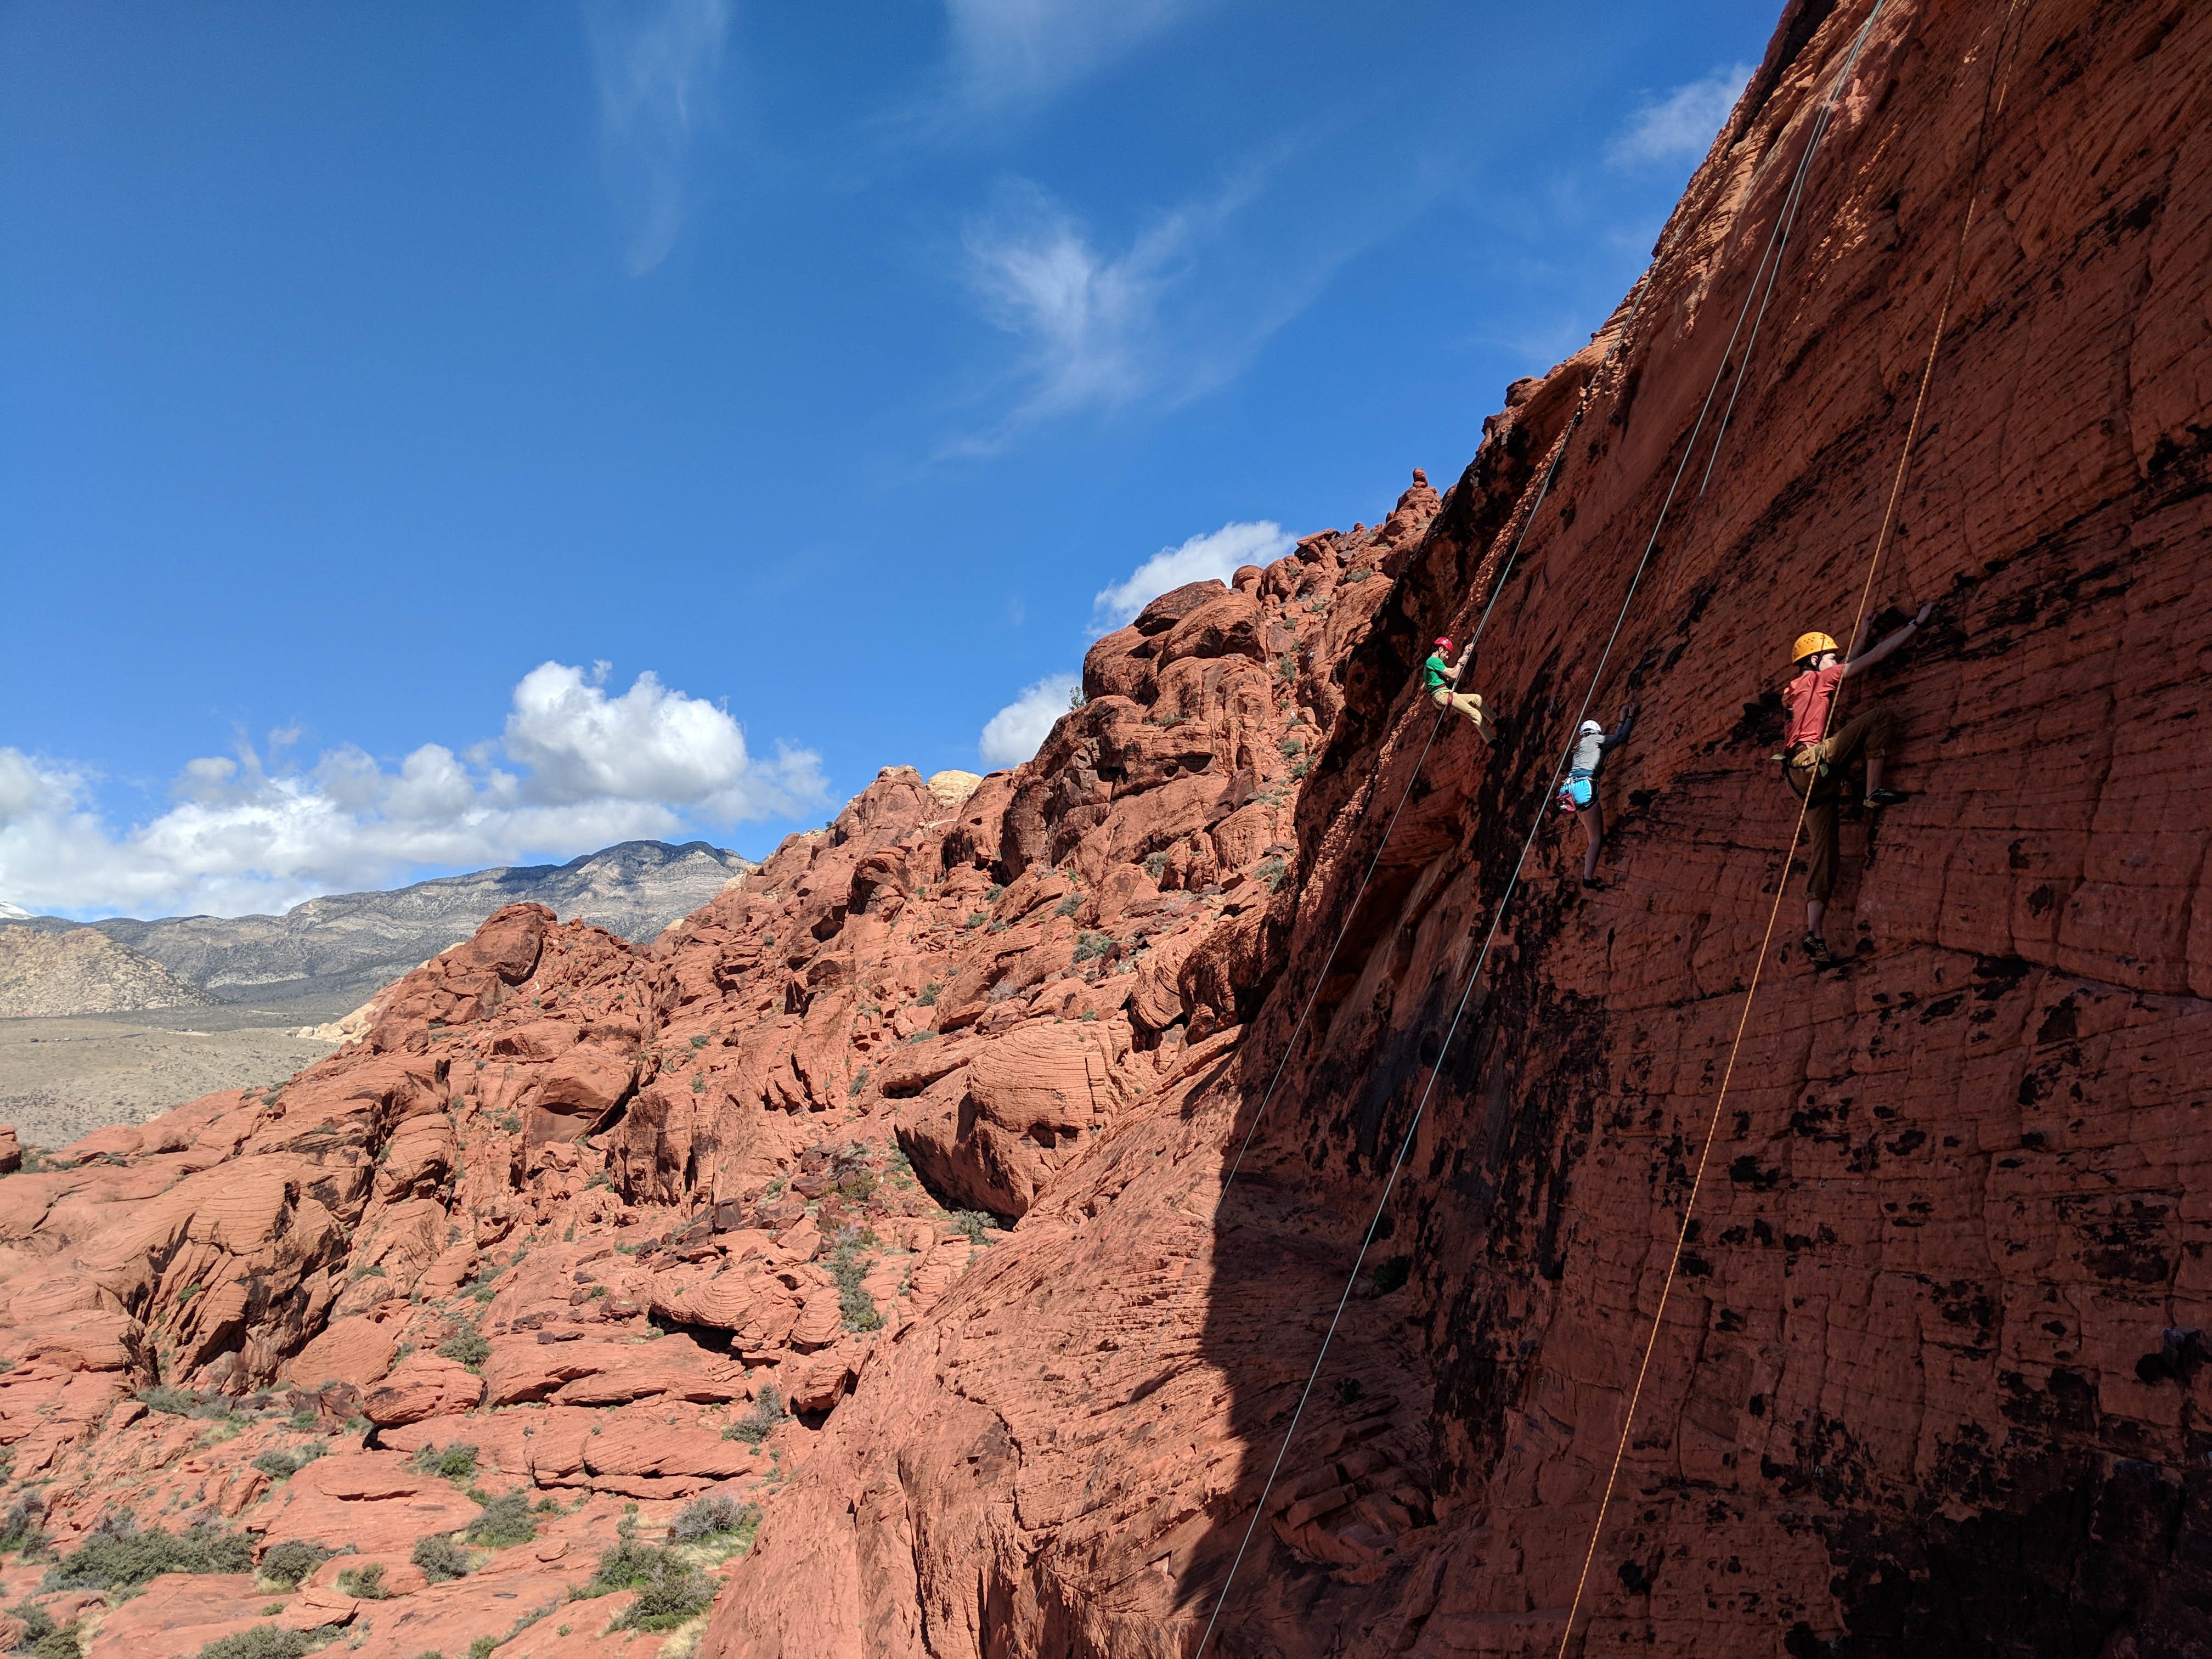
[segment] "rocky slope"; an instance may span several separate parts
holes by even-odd
[[[301,903],[282,915],[104,920],[89,927],[150,959],[176,979],[222,1000],[286,1001],[310,996],[345,1008],[470,933],[492,912],[514,902],[544,903],[565,920],[582,920],[633,940],[649,941],[669,924],[698,908],[753,863],[706,842],[629,842],[556,866],[504,867],[425,881],[391,890],[325,896]],[[41,1013],[75,1013],[177,1006],[171,1003],[116,1001],[128,987],[91,987],[80,1006],[41,1006]],[[41,929],[77,931],[80,924],[42,916],[30,920]],[[0,932],[0,942],[15,939],[15,932]]]
[[[57,933],[27,926],[0,926],[0,1018],[138,1010],[184,1009],[208,1006],[214,999],[169,973],[160,963],[97,930],[83,927]]]
[[[771,1518],[708,1638],[712,1655],[1190,1653],[1212,1612],[1421,1089],[1437,1090],[1336,1338],[1213,1642],[1231,1654],[1556,1652],[1794,818],[1768,760],[1789,641],[1808,626],[1847,632],[1973,184],[1993,72],[2008,77],[1980,176],[1982,201],[1878,604],[1937,601],[1936,625],[1853,697],[1900,710],[1905,787],[1864,877],[1856,824],[1829,932],[1857,953],[1848,976],[1813,977],[1786,946],[1770,959],[1571,1650],[1670,1654],[2202,1655],[2212,1619],[2203,1074],[2212,968],[2202,862],[2208,774],[2193,745],[2207,665],[2212,297],[2212,12],[2176,4],[1887,6],[1844,89],[1706,500],[1674,514],[1595,699],[1644,702],[1634,744],[1609,767],[1613,888],[1586,895],[1572,879],[1580,836],[1546,827],[1464,1027],[1440,1043],[1753,276],[1817,106],[1869,12],[1865,4],[1790,6],[1764,65],[1683,201],[1632,332],[1522,387],[1335,672],[1273,955],[1227,975],[1257,1007],[1218,1079],[1124,1115],[950,1299],[871,1370]],[[1429,636],[1466,629],[1583,393],[1592,401],[1485,640],[1480,682],[1514,721],[1500,756],[1447,731],[1354,905],[1431,719],[1404,688]],[[1265,1121],[1254,1121],[1307,995],[1319,999]],[[1111,642],[1089,666],[1094,692],[1119,685]]]
[[[0,1601],[78,1627],[90,1655],[193,1653],[212,1635],[271,1622],[340,1635],[368,1654],[641,1652],[721,1583],[698,1650],[714,1656],[1190,1654],[1214,1610],[1419,1098],[1434,1093],[1212,1639],[1234,1654],[1556,1652],[1778,883],[1796,908],[1772,694],[1801,628],[1847,629],[1974,180],[1983,199],[1880,601],[1937,600],[1936,623],[1851,696],[1896,706],[1906,732],[1875,864],[1855,821],[1828,931],[1856,946],[1844,975],[1770,952],[1571,1652],[2196,1656],[2212,1611],[2206,1227],[2204,769],[2191,758],[2212,592],[2195,579],[2212,526],[2210,14],[2176,5],[1918,7],[1890,0],[1853,65],[1707,498],[1672,521],[1595,696],[1644,702],[1634,743],[1607,766],[1610,888],[1579,888],[1579,836],[1536,814],[1828,83],[1869,4],[1796,5],[1679,212],[1641,304],[1547,378],[1520,385],[1447,495],[1417,483],[1377,527],[1310,537],[1278,564],[1170,593],[1090,653],[1085,693],[1031,764],[974,783],[889,769],[841,814],[647,947],[519,905],[392,988],[364,1037],[289,1083],[91,1137],[0,1185],[0,1429],[11,1479]],[[1409,684],[1430,636],[1463,630],[1497,587],[1476,680],[1510,719],[1498,750],[1435,718]],[[1587,411],[1510,575],[1500,562],[1580,405]],[[1502,922],[1466,1022],[1450,1023],[1492,921]],[[126,1598],[118,1574],[145,1563],[182,1565]],[[1984,95],[2001,62],[2008,95],[1982,150]]]

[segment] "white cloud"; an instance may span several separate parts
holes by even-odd
[[[621,839],[682,836],[709,825],[795,813],[825,799],[817,757],[780,747],[769,761],[755,758],[727,711],[665,686],[649,672],[617,696],[603,690],[605,674],[547,662],[517,684],[503,738],[459,755],[438,744],[421,744],[391,769],[351,744],[325,751],[311,769],[271,768],[246,743],[233,756],[196,758],[181,769],[166,812],[118,835],[99,813],[85,770],[0,748],[0,898],[38,910],[147,915],[280,910],[316,893],[382,885],[423,867],[477,867],[585,852]]]
[[[978,746],[983,763],[991,769],[1017,765],[1034,757],[1059,719],[1068,712],[1080,682],[1078,676],[1065,673],[1049,676],[1025,688],[1015,702],[1000,709],[984,726]]]
[[[1085,228],[1039,187],[1018,181],[1004,188],[995,213],[969,222],[963,238],[969,283],[994,324],[1024,340],[1028,349],[1022,371],[1030,387],[1016,418],[1050,416],[1086,406],[1116,408],[1153,384],[1161,368],[1156,344],[1158,307],[1163,290],[1187,269],[1189,219],[1179,213],[1156,223],[1119,255],[1103,255],[1092,246]]]
[[[1237,568],[1246,564],[1265,565],[1286,554],[1295,544],[1294,538],[1273,521],[1233,521],[1216,532],[1194,536],[1176,547],[1164,548],[1135,569],[1127,580],[1102,590],[1094,599],[1094,629],[1102,633],[1126,625],[1153,598],[1173,588],[1212,577],[1226,582]]]
[[[1212,197],[1194,198],[1150,220],[1120,245],[1103,239],[1041,186],[1018,179],[1000,185],[991,209],[963,226],[962,276],[985,317],[1018,343],[1010,363],[978,395],[1007,403],[994,428],[950,441],[942,453],[955,456],[994,455],[1036,422],[1088,410],[1108,414],[1134,404],[1171,409],[1234,379],[1273,334],[1312,302],[1341,264],[1370,240],[1374,226],[1343,219],[1342,235],[1324,247],[1284,247],[1282,216],[1262,211],[1268,180],[1291,153],[1280,144],[1231,175]]]
[[[1675,88],[1638,112],[1607,148],[1607,160],[1616,167],[1632,167],[1701,159],[1753,73],[1751,65],[1735,64],[1718,68],[1702,78]]]
[[[715,87],[729,26],[729,0],[659,0],[648,6],[588,0],[586,9],[599,101],[603,164],[617,202],[633,226],[628,260],[633,274],[642,275],[657,266],[671,251],[693,201],[687,164],[696,136],[714,118]]]
[[[971,104],[990,106],[1045,97],[1107,66],[1146,39],[1171,25],[1191,9],[1186,0],[945,0],[956,76],[961,94]]]

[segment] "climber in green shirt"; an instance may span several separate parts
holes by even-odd
[[[1470,719],[1486,743],[1496,741],[1496,719],[1486,712],[1480,696],[1455,690],[1474,651],[1471,642],[1455,659],[1447,660],[1453,642],[1446,636],[1434,641],[1435,649],[1424,664],[1425,685],[1431,701],[1440,708],[1455,708]]]

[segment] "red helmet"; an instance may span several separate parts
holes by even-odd
[[[1434,642],[1435,647],[1438,649],[1448,652],[1452,648],[1452,641],[1447,637],[1439,637]]]

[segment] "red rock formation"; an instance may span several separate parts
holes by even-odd
[[[2209,605],[2193,579],[2211,522],[2205,15],[2168,3],[2025,8],[2001,48],[2008,96],[1978,157],[2002,9],[1889,4],[1869,35],[1822,149],[1708,496],[1679,504],[1595,696],[1644,702],[1633,743],[1607,764],[1608,890],[1580,889],[1579,839],[1536,815],[1826,88],[1871,3],[1797,4],[1680,209],[1641,303],[1550,375],[1515,384],[1474,463],[1441,499],[1421,475],[1376,528],[1310,535],[1276,563],[1166,593],[1089,653],[1085,694],[1030,764],[985,778],[888,769],[842,812],[646,949],[519,905],[386,993],[366,1037],[275,1091],[217,1097],[43,1155],[0,1186],[0,1423],[15,1527],[71,1553],[117,1512],[340,1547],[295,1590],[239,1572],[163,1574],[135,1597],[43,1584],[48,1562],[0,1556],[0,1601],[76,1626],[89,1653],[183,1653],[258,1623],[343,1629],[364,1654],[650,1652],[627,1591],[574,1602],[624,1526],[649,1539],[702,1497],[764,1503],[758,1548],[692,1547],[691,1565],[736,1580],[700,1643],[708,1656],[1188,1654],[1268,1487],[1214,1640],[1222,1653],[1556,1651],[1796,810],[1770,767],[1786,641],[1806,625],[1846,631],[1978,164],[1982,203],[1879,601],[1937,599],[1936,623],[1865,684],[1905,720],[1877,863],[1854,822],[1829,933],[1855,946],[1848,976],[1811,977],[1790,946],[1769,959],[1585,1595],[1577,1651],[2185,1655],[2212,1609],[2202,1419],[2211,1404],[2201,1085],[2212,955],[2191,727]],[[1428,638],[1468,633],[1495,590],[1475,680],[1511,722],[1492,750],[1413,689]],[[473,1487],[534,1504],[531,1539],[462,1547],[467,1576],[432,1583],[415,1542],[478,1523]],[[1267,1478],[1422,1097],[1430,1103],[1275,1481]],[[1561,469],[1510,573],[1502,565],[1553,459]],[[1503,918],[1465,1022],[1451,1021],[1484,937]]]
[[[1676,512],[1596,697],[1641,697],[1644,720],[1604,780],[1614,819],[1607,892],[1578,889],[1579,840],[1544,826],[1466,1026],[1438,1047],[1725,343],[1816,106],[1869,7],[1798,5],[1683,205],[1631,337],[1593,383],[1622,316],[1581,356],[1515,393],[1425,535],[1383,524],[1395,590],[1338,642],[1314,782],[1301,802],[1287,942],[1176,981],[1265,999],[1221,1073],[1124,1110],[1098,1151],[1058,1171],[1008,1244],[868,1373],[772,1516],[707,1644],[714,1655],[1189,1653],[1212,1610],[1419,1093],[1441,1063],[1436,1095],[1305,1414],[1214,1640],[1224,1654],[1556,1651],[1793,818],[1769,763],[1788,640],[1808,625],[1847,630],[1963,217],[2004,7],[1890,6],[1871,33],[1813,173],[1798,231],[1707,499]],[[1810,978],[1789,947],[1770,963],[1594,1568],[1576,1652],[2194,1654],[2212,1617],[2202,1420],[2209,1405],[2203,1123],[2202,768],[2187,739],[2203,671],[2211,353],[2203,252],[2212,231],[2204,13],[2150,3],[2022,10],[1955,308],[1878,601],[1938,600],[1936,624],[1856,696],[1899,708],[1906,788],[1864,877],[1856,823],[1830,931],[1856,948],[1848,978]],[[1480,685],[1515,721],[1496,756],[1447,728],[1364,896],[1353,901],[1432,718],[1405,688],[1428,636],[1467,629],[1583,389],[1593,401],[1483,642]],[[1217,1195],[1309,994],[1320,1001],[1225,1204]],[[1108,647],[1166,659],[1200,611],[1175,597]],[[1132,695],[1118,659],[1087,677],[1094,697]]]

